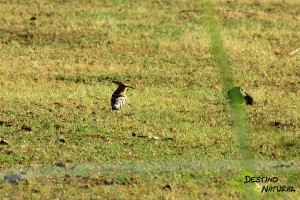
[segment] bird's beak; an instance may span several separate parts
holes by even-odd
[[[125,86],[132,89],[134,89],[136,88],[129,86]]]

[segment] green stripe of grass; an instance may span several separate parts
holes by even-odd
[[[224,87],[226,91],[233,87],[233,76],[234,74],[230,66],[229,57],[225,50],[223,45],[223,41],[220,27],[216,18],[213,12],[213,6],[209,0],[202,0],[200,5],[204,8],[204,18],[207,25],[207,30],[210,35],[211,45],[211,49],[216,62],[216,64],[219,69],[221,78],[223,82]],[[240,166],[243,170],[244,175],[248,175],[252,173],[254,169],[252,164],[253,160],[253,155],[252,155],[249,143],[249,136],[247,130],[247,126],[243,116],[244,116],[244,112],[243,105],[236,104],[240,97],[236,95],[233,97],[232,104],[232,113],[234,120],[234,133],[238,140],[238,146],[241,157],[241,166]],[[253,189],[243,186],[244,195],[245,199],[258,199],[257,195]]]

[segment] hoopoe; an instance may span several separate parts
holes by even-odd
[[[231,89],[227,92],[227,93],[232,103],[243,104],[241,103],[246,102],[247,105],[252,105],[254,101],[252,97],[240,87],[235,87]]]
[[[112,110],[120,110],[122,106],[126,103],[126,90],[127,88],[131,88],[134,89],[134,87],[129,86],[121,82],[115,81],[112,82],[118,85],[118,87],[114,92],[112,95],[111,100],[111,104]]]

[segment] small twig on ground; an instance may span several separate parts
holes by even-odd
[[[299,48],[294,51],[289,54],[292,55],[296,53],[300,50],[300,48]]]
[[[270,80],[268,75],[265,70],[261,69],[268,80]]]
[[[213,11],[219,11],[232,12],[236,12],[245,14],[250,15],[259,15],[256,13],[249,12],[237,10],[233,10],[225,9],[227,10],[221,9],[216,9]],[[202,12],[205,10],[197,9],[192,9],[188,10],[184,10],[180,11],[180,13],[195,12]]]
[[[193,12],[203,12],[203,10],[195,9],[190,9],[188,10],[181,10],[180,13]]]
[[[258,67],[264,74],[267,79],[270,80],[269,76],[268,75],[264,69],[262,69],[259,65]]]

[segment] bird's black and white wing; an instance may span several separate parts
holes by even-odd
[[[113,94],[111,98],[111,102],[112,110],[120,110],[122,106],[126,103],[126,98],[125,94]]]

